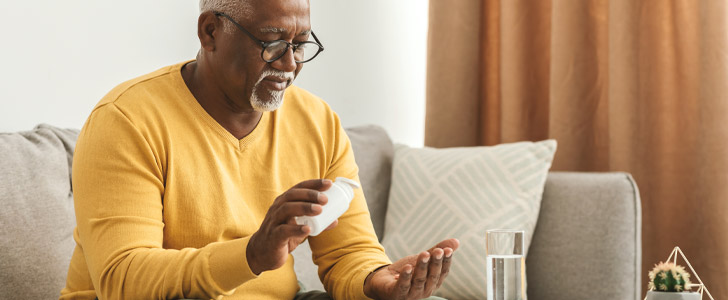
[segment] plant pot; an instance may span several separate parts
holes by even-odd
[[[681,293],[673,292],[666,292],[652,291],[648,291],[646,299],[649,300],[700,300],[701,298],[699,293],[691,292],[679,292]]]

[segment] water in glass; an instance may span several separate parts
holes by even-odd
[[[523,300],[524,287],[522,276],[524,272],[523,267],[525,263],[523,255],[487,255],[487,300]]]

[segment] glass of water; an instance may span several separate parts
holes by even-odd
[[[525,300],[525,286],[524,282],[525,272],[524,245],[524,231],[518,230],[486,230],[487,288],[487,300]]]

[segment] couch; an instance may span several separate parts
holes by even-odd
[[[624,173],[584,173],[550,172],[547,179],[538,221],[526,261],[529,298],[538,300],[639,299],[641,285],[641,217],[639,193],[632,177]],[[65,282],[65,277],[74,245],[72,234],[75,222],[71,184],[71,163],[78,130],[57,128],[47,125],[40,125],[31,131],[12,133],[0,133],[0,212],[0,290],[4,299],[56,299]],[[383,129],[375,126],[361,126],[347,129],[360,170],[360,176],[376,231],[381,239],[391,177],[393,144]],[[322,289],[307,243],[294,250],[295,268],[303,288],[309,290]],[[467,260],[456,255],[454,259]]]

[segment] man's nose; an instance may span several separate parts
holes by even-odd
[[[271,66],[276,69],[286,72],[294,72],[297,67],[297,63],[295,62],[294,53],[292,47],[288,47],[284,55],[275,61],[271,63]]]

